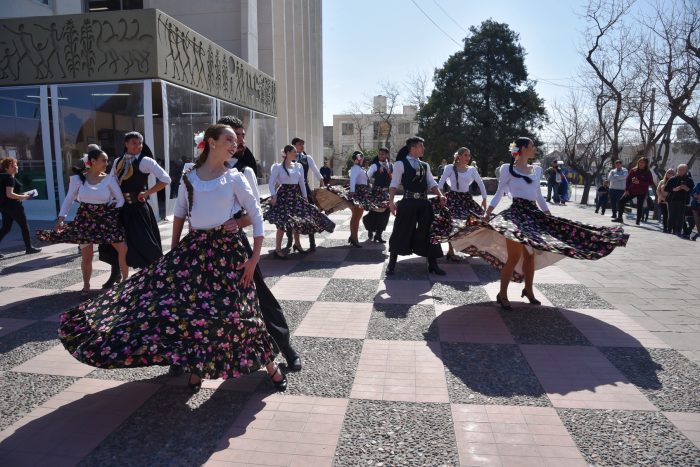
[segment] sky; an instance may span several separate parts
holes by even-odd
[[[529,2],[507,0],[323,0],[323,98],[324,125],[332,125],[332,115],[348,112],[353,102],[366,102],[379,92],[379,83],[387,80],[399,84],[403,83],[411,72],[427,72],[431,78],[435,69],[442,66],[449,56],[464,48],[462,40],[471,26],[477,26],[487,19],[505,23],[520,36],[520,44],[526,52],[525,62],[530,78],[538,80],[536,88],[540,96],[549,104],[555,99],[564,99],[568,94],[568,84],[577,85],[573,80],[582,67],[583,62],[579,50],[585,25],[580,15],[583,11],[586,0],[533,0]]]

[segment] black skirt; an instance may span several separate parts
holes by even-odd
[[[99,244],[103,243],[108,244],[124,242],[125,232],[120,220],[119,209],[107,204],[80,203],[74,220],[60,230],[37,230],[36,237],[43,242],[54,243]]]
[[[303,197],[299,185],[282,184],[277,191],[277,202],[273,207],[270,203],[270,198],[265,199],[261,204],[264,219],[278,228],[285,231],[295,231],[305,235],[323,232],[333,232],[335,224],[313,204]]]
[[[126,233],[126,242],[128,247],[127,258],[128,267],[141,268],[148,266],[163,256],[163,252],[158,224],[152,209],[148,203],[126,203],[121,209],[120,218]],[[114,266],[118,266],[118,258],[116,250],[110,245],[102,244],[98,248],[100,260]]]

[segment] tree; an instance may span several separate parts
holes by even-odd
[[[434,76],[434,88],[428,100],[418,113],[418,120],[421,128],[420,135],[426,138],[427,156],[434,164],[461,146],[468,146],[482,169],[482,174],[492,174],[499,163],[510,160],[508,144],[519,136],[528,136],[536,140],[536,131],[540,130],[546,119],[544,104],[535,91],[533,82],[529,80],[524,60],[525,52],[518,42],[519,36],[505,24],[488,19],[478,27],[470,27],[470,34],[464,41],[464,49],[449,57],[442,68],[436,70]]]
[[[396,118],[395,115],[396,111],[399,106],[400,92],[397,86],[393,83],[389,81],[385,81],[380,84],[380,93],[386,100],[386,105],[373,108],[373,112],[380,118],[378,131],[375,132],[374,139],[377,140],[383,137],[384,141],[383,146],[389,148],[392,146],[390,142]]]
[[[430,77],[425,71],[416,71],[410,73],[404,82],[404,86],[407,96],[407,102],[409,105],[413,105],[419,110],[426,104],[428,97],[428,90],[430,86]]]

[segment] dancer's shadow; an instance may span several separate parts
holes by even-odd
[[[11,303],[0,308],[0,318],[9,318],[39,320],[52,319],[57,318],[58,314],[78,305],[82,302],[89,298],[94,298],[98,293],[97,291],[87,297],[82,297],[78,291],[62,291],[62,292],[24,299]]]
[[[76,250],[71,249],[69,253],[58,256],[52,256],[48,257],[44,256],[39,256],[25,261],[21,261],[12,263],[15,257],[9,257],[2,261],[0,261],[0,275],[6,275],[51,267],[61,266],[70,263],[75,263],[79,256]]]

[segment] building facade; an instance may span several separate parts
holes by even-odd
[[[123,134],[133,129],[142,132],[157,158],[174,180],[153,207],[163,215],[172,214],[183,164],[195,157],[193,136],[224,115],[237,115],[247,127],[247,143],[258,160],[260,181],[266,181],[271,165],[279,159],[279,150],[296,135],[306,140],[308,152],[322,164],[321,0],[294,0],[282,3],[271,0],[200,0],[194,13],[191,2],[175,0],[12,0],[13,8],[3,8],[0,24],[0,153],[0,158],[10,155],[19,159],[23,185],[39,190],[40,197],[24,204],[29,216],[35,219],[54,219],[65,194],[71,167],[90,143],[99,143],[111,157],[121,155]]]

